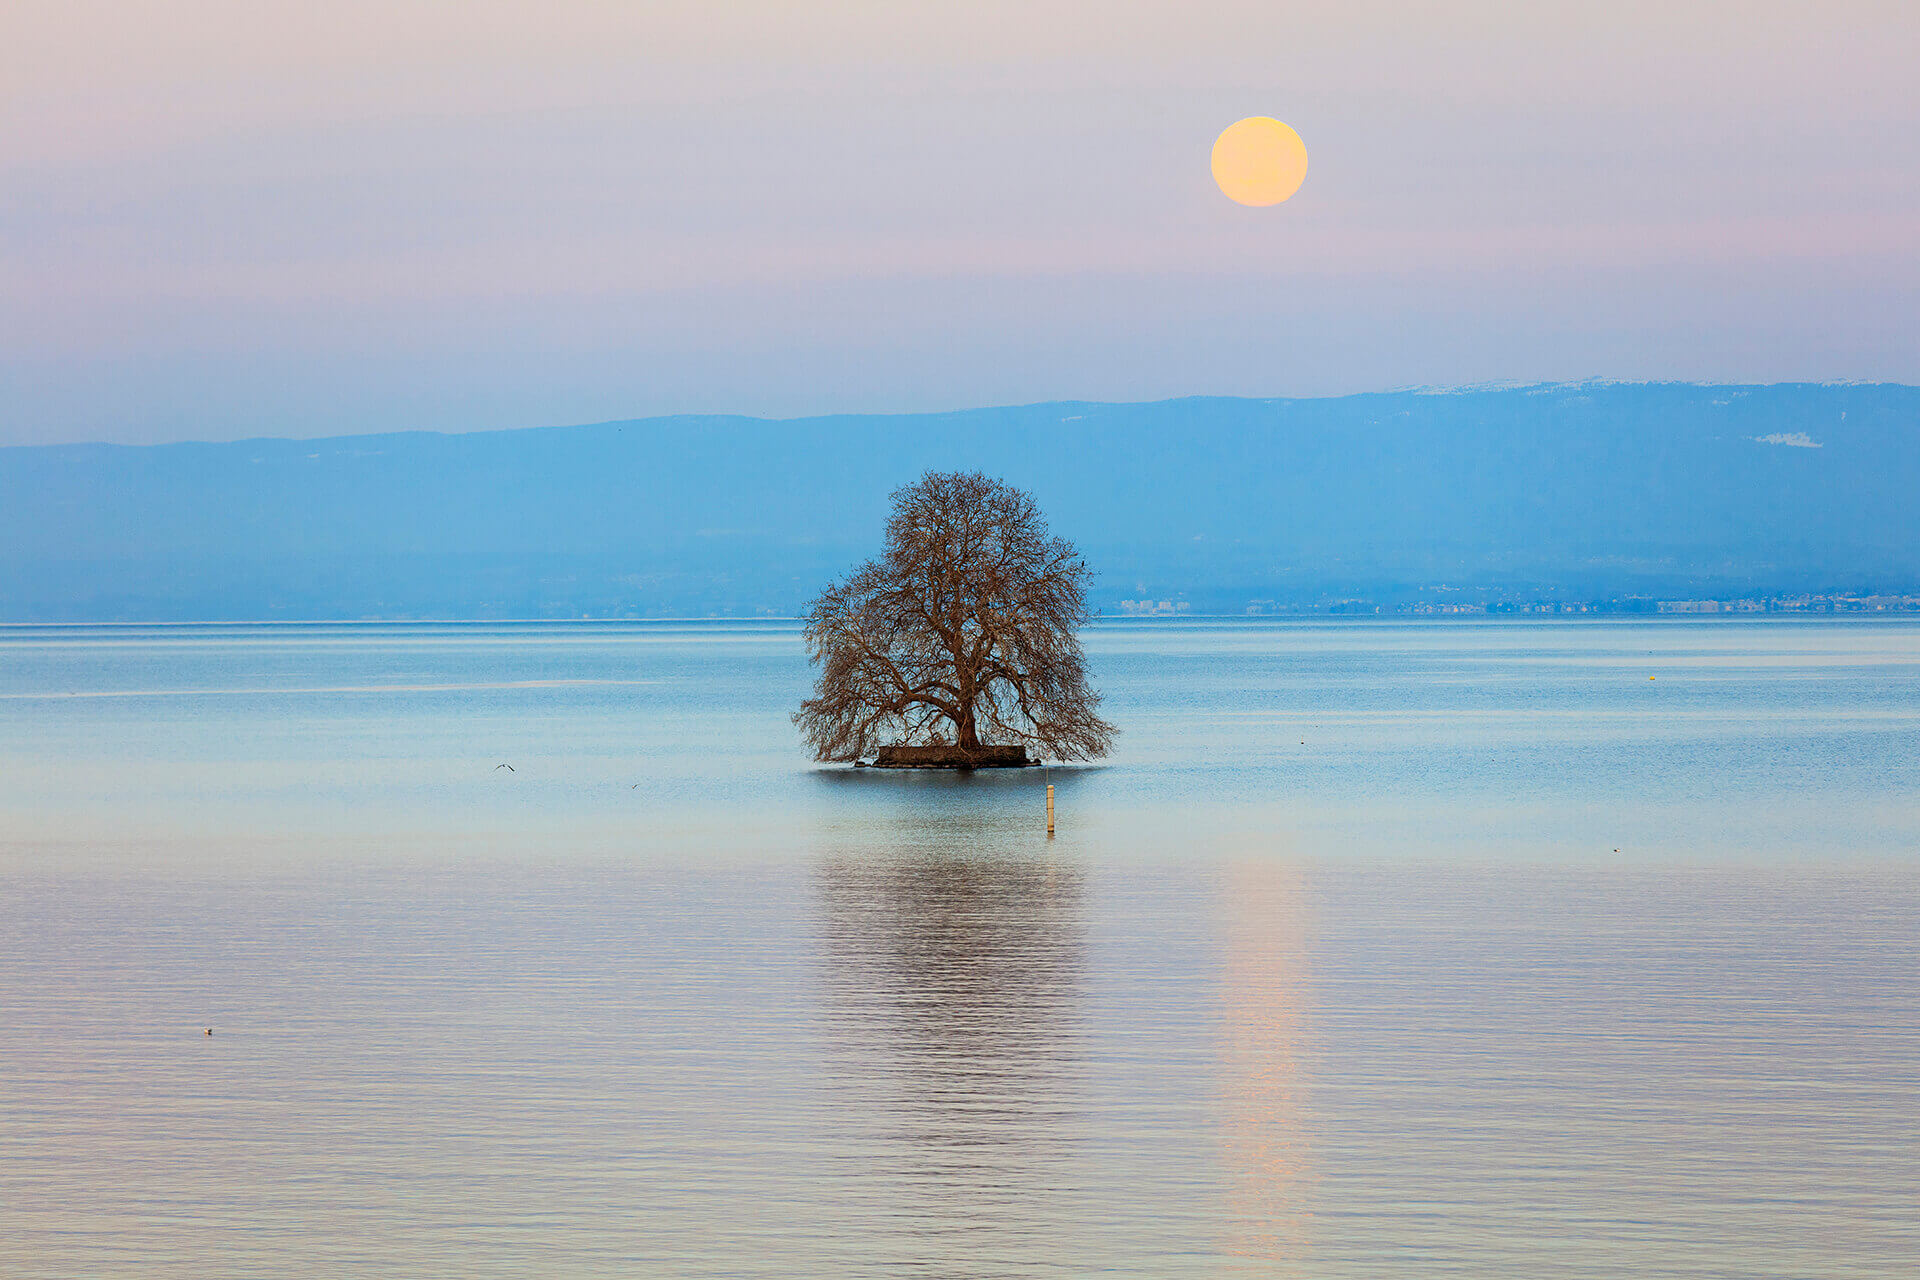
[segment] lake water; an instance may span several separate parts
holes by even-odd
[[[780,624],[0,628],[0,1276],[1079,1276],[1870,1277],[1920,1274],[1920,626],[1891,620],[1556,623],[1108,623],[1086,637],[1120,747],[1105,765],[942,778],[811,766],[786,718],[809,682],[796,630]],[[1044,837],[1046,780],[1059,792],[1059,836]]]

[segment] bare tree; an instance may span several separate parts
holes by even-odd
[[[1089,759],[1105,755],[1117,730],[1096,715],[1100,696],[1089,688],[1077,630],[1089,617],[1084,595],[1090,572],[1071,542],[1051,535],[1031,496],[978,473],[931,473],[893,493],[884,554],[823,592],[807,609],[805,635],[811,659],[820,669],[816,692],[793,717],[819,759],[845,762],[892,742],[953,745],[964,756],[991,744],[1029,746],[1044,758]]]

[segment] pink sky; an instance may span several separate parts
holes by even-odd
[[[696,410],[774,414],[951,407],[1045,399],[1320,394],[1412,384],[1599,376],[1754,381],[1850,378],[1920,381],[1919,7],[1909,3],[1225,4],[734,4],[15,4],[0,49],[0,444],[498,427]],[[1314,162],[1301,194],[1273,210],[1234,207],[1211,186],[1206,155],[1218,129],[1245,114],[1275,114],[1300,129]]]

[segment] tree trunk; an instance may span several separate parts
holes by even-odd
[[[957,745],[964,750],[974,750],[979,748],[981,744],[978,735],[973,705],[969,702],[963,706],[961,717],[956,727],[957,733]]]

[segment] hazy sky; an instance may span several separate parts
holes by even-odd
[[[1243,3],[886,2],[576,4],[7,0],[0,21],[0,443],[207,438],[536,425],[690,410],[790,414],[1212,393],[1290,395],[1499,379],[1920,380],[1920,5],[1911,0]],[[1297,127],[1313,157],[1305,187],[1284,206],[1244,209],[1220,196],[1207,167],[1217,131],[1247,114],[1273,114]]]

